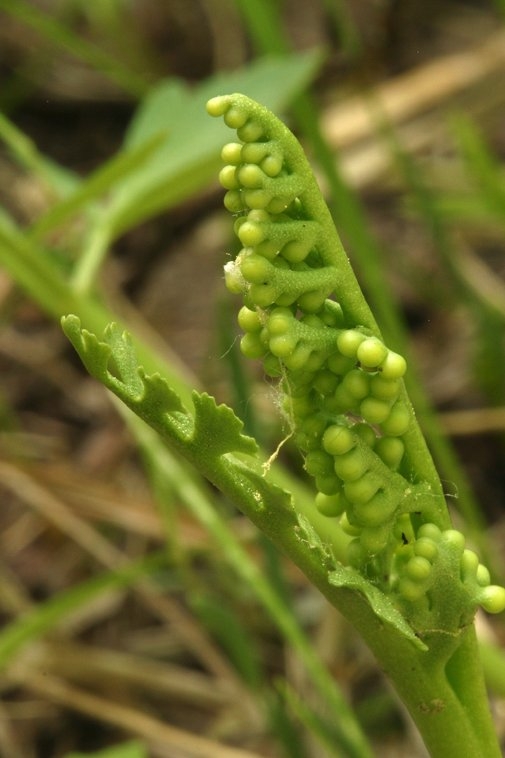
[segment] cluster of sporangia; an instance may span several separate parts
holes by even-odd
[[[422,509],[422,496],[427,487],[413,484],[400,473],[404,454],[404,437],[412,418],[401,388],[406,365],[404,357],[389,350],[382,341],[361,326],[349,324],[342,307],[333,297],[338,290],[338,268],[322,253],[324,232],[319,221],[310,215],[310,205],[304,196],[307,180],[294,166],[289,153],[260,113],[269,113],[243,96],[230,95],[212,99],[206,106],[210,115],[223,116],[226,124],[237,131],[239,141],[225,145],[221,153],[225,166],[220,173],[220,183],[227,190],[223,204],[236,217],[235,231],[243,247],[236,259],[225,266],[225,281],[229,291],[244,295],[237,322],[245,333],[240,343],[246,357],[262,359],[266,375],[280,378],[285,413],[293,425],[296,443],[304,455],[306,471],[314,477],[317,489],[316,506],[325,515],[339,519],[341,527],[353,537],[349,545],[348,562],[372,578],[387,576],[387,589],[410,603],[425,599],[438,571],[432,571],[442,546],[447,545],[460,557],[462,582],[475,602],[494,612],[505,607],[505,594],[490,586],[489,574],[473,552],[464,548],[464,537],[454,530],[441,531],[432,523],[413,528],[411,514]]]

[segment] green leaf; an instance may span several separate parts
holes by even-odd
[[[166,558],[165,553],[153,555],[115,571],[96,576],[56,595],[41,605],[37,606],[4,627],[0,634],[0,670],[6,667],[26,644],[40,638],[53,629],[61,622],[68,619],[73,612],[83,607],[106,591],[126,587],[156,571],[164,565]]]
[[[82,327],[78,317],[71,315],[62,319],[62,329],[75,348],[89,373],[100,381],[154,428],[169,438],[187,446],[210,462],[229,452],[257,455],[258,447],[256,441],[243,433],[243,423],[227,405],[216,405],[214,398],[205,393],[193,392],[192,397],[195,410],[195,417],[190,436],[189,416],[179,397],[160,374],[147,375],[139,364],[130,335],[113,322],[106,327],[103,342]],[[176,419],[173,414],[182,414],[185,419]]]
[[[297,531],[299,539],[305,543],[311,551],[316,551],[319,555],[321,562],[324,563],[330,558],[330,552],[327,546],[324,545],[319,535],[312,525],[307,517],[302,514],[297,514],[297,520],[298,524]]]
[[[266,507],[292,510],[291,494],[267,479],[257,455],[259,448],[255,439],[243,434],[243,423],[227,405],[216,405],[215,399],[206,393],[193,392],[194,417],[186,410],[177,394],[159,374],[147,375],[138,364],[130,336],[114,323],[105,328],[104,342],[80,326],[80,319],[72,315],[62,318],[62,327],[90,374],[100,381],[142,419],[160,434],[164,440],[193,462],[208,479],[220,487],[225,482],[233,487],[233,496],[238,488],[258,512]],[[246,455],[248,460],[242,460],[239,455]]]
[[[193,392],[193,400],[195,411],[195,426],[192,443],[197,448],[205,451],[209,459],[218,457],[229,452],[238,452],[253,455],[258,452],[258,445],[254,439],[243,434],[243,423],[228,406],[222,404],[218,406],[214,398],[206,393]]]
[[[103,383],[108,387],[109,379],[108,365],[111,355],[111,346],[104,342],[100,342],[95,335],[81,328],[81,323],[79,318],[75,315],[71,314],[62,318],[61,323],[63,331],[72,344],[82,361],[86,369],[91,375]]]
[[[126,332],[116,323],[111,323],[106,328],[104,334],[105,341],[110,349],[110,354],[114,361],[114,365],[120,379],[125,386],[129,395],[133,398],[144,395],[144,385],[139,375],[139,368],[136,353],[132,343],[131,336]]]
[[[262,59],[242,70],[212,76],[196,88],[190,89],[180,80],[174,78],[157,84],[143,100],[129,127],[125,141],[125,149],[136,148],[157,136],[164,135],[164,139],[148,160],[133,174],[125,178],[112,197],[108,208],[109,222],[114,234],[118,235],[148,218],[179,203],[210,182],[219,167],[219,155],[225,131],[222,125],[209,119],[204,105],[211,96],[220,91],[241,91],[276,111],[284,109],[290,101],[315,75],[321,58],[318,52],[310,51],[292,56]]]
[[[296,524],[296,518],[293,506],[293,498],[291,492],[276,484],[265,476],[265,471],[260,468],[258,459],[251,458],[245,463],[235,458],[229,468],[233,470],[233,477],[238,482],[244,494],[254,506],[256,512],[268,510],[269,512],[278,514],[282,511],[289,514],[289,518],[293,521],[293,529]],[[254,467],[256,463],[258,470]]]
[[[87,371],[113,392],[143,417],[158,418],[164,413],[180,413],[187,416],[187,412],[176,392],[171,388],[166,380],[158,374],[147,375],[138,362],[135,350],[130,335],[117,324],[112,323],[107,326],[104,333],[104,341],[100,341],[95,335],[82,328],[80,319],[73,314],[62,318],[61,323],[64,332],[79,355]],[[144,408],[142,412],[137,406]]]
[[[393,627],[403,636],[409,640],[420,650],[427,651],[427,647],[418,637],[392,602],[385,594],[360,574],[354,568],[338,565],[328,574],[328,581],[333,586],[360,592],[366,599],[376,616],[389,625]]]
[[[138,374],[143,384],[144,390],[144,401],[150,405],[151,413],[158,416],[164,413],[179,413],[188,416],[187,411],[182,403],[180,398],[174,390],[169,385],[166,379],[157,373],[149,375],[146,374],[141,366],[138,370]]]

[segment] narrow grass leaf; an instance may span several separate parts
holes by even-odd
[[[135,72],[129,69],[122,63],[102,49],[75,33],[55,18],[39,9],[31,3],[21,0],[0,0],[0,10],[15,18],[36,31],[39,35],[57,48],[64,50],[102,73],[128,93],[136,97],[144,93],[148,84]]]
[[[0,633],[0,670],[5,668],[26,644],[42,637],[68,618],[74,612],[107,591],[127,587],[136,581],[161,568],[166,560],[166,555],[155,554],[145,559],[134,563],[126,567],[113,572],[104,573],[58,594],[36,607],[6,626]]]
[[[97,202],[104,194],[122,182],[131,174],[139,170],[143,164],[149,160],[164,139],[164,134],[154,134],[138,146],[119,152],[101,166],[78,185],[73,192],[69,194],[35,222],[29,233],[30,237],[37,238],[59,226],[77,213],[84,211],[89,204]]]
[[[325,755],[337,758],[345,758],[345,745],[343,744],[338,731],[335,727],[334,723],[339,716],[334,714],[332,723],[323,717],[297,695],[287,682],[283,681],[277,683],[277,687],[282,694],[289,708],[293,713],[298,721],[303,724],[307,731],[318,741],[325,751]]]
[[[58,197],[64,197],[78,187],[79,179],[74,173],[49,159],[40,152],[33,141],[8,118],[5,114],[0,112],[0,138],[5,144],[16,161],[25,169],[31,172]]]

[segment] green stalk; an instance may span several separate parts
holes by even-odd
[[[258,509],[256,501],[247,497],[243,481],[237,481],[227,470],[210,471],[204,460],[198,460],[198,467],[223,492],[286,554],[299,566],[310,580],[359,632],[372,651],[408,709],[423,738],[432,758],[459,758],[466,755],[476,758],[499,758],[500,754],[493,722],[489,711],[473,624],[454,637],[449,637],[444,633],[434,632],[425,640],[429,647],[429,651],[420,651],[374,614],[362,595],[344,588],[332,587],[328,581],[328,561],[315,544],[309,550],[305,541],[300,539],[292,512],[265,501],[265,508]]]
[[[362,598],[346,590],[329,587],[326,574],[320,563],[307,551],[302,551],[294,539],[286,539],[286,531],[282,524],[271,525],[272,513],[260,521],[250,510],[248,514],[282,548],[331,602],[359,632],[374,654],[409,711],[420,732],[432,758],[460,758],[467,755],[473,758],[497,758],[501,755],[487,701],[473,626],[463,631],[459,639],[450,641],[457,649],[454,660],[450,660],[450,680],[445,666],[447,662],[439,657],[437,648],[446,646],[446,640],[434,638],[428,642],[436,652],[418,652],[411,644],[392,632],[372,614]]]

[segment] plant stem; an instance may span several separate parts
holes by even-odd
[[[497,758],[501,755],[488,705],[479,658],[474,628],[470,626],[460,632],[460,637],[448,643],[456,648],[448,661],[436,654],[405,650],[399,645],[392,650],[388,642],[385,650],[379,639],[367,639],[368,643],[385,666],[385,671],[409,710],[422,736],[432,758],[460,758],[467,755],[477,758]],[[433,651],[444,646],[444,640],[437,639],[438,634],[434,633],[428,644]]]
[[[434,632],[426,642],[430,648],[427,652],[419,651],[407,640],[375,616],[364,597],[350,590],[331,586],[328,582],[328,569],[317,550],[308,550],[306,544],[298,538],[286,512],[274,507],[258,511],[237,495],[234,485],[234,499],[252,521],[294,561],[327,598],[359,632],[372,651],[408,709],[422,736],[432,758],[461,758],[466,755],[475,758],[499,758],[500,752],[491,715],[489,711],[474,629],[472,624],[455,637]],[[222,480],[219,486],[227,489],[226,483]]]

